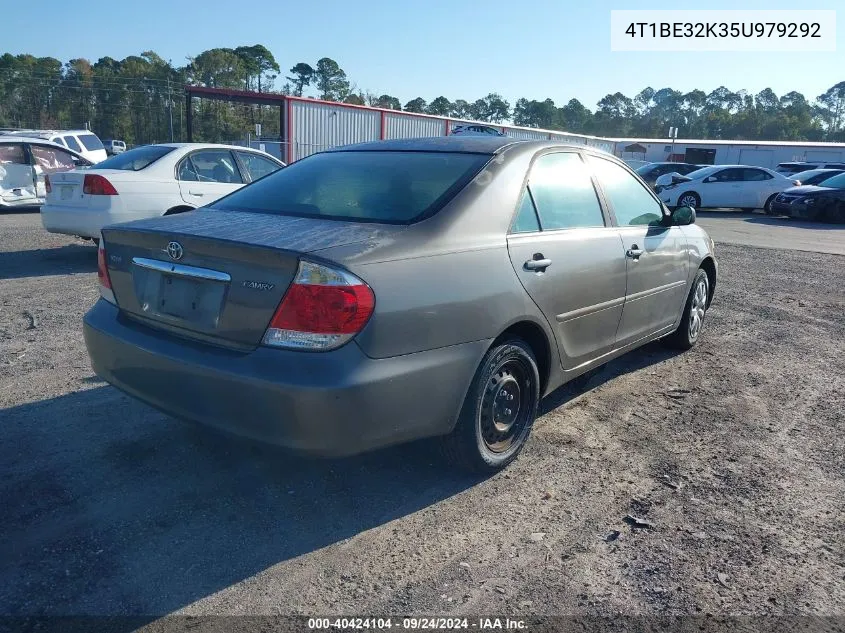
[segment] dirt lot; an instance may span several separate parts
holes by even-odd
[[[168,418],[118,393],[91,374],[80,331],[81,315],[97,298],[94,247],[42,232],[36,215],[0,215],[0,421],[0,614],[370,614],[798,614],[845,615],[845,258],[835,255],[717,244],[721,278],[700,346],[679,356],[656,344],[614,362],[578,393],[564,388],[547,401],[528,448],[512,468],[487,480],[460,476],[444,468],[425,443],[341,461],[311,461],[209,434]],[[780,229],[768,223],[750,224],[758,240]],[[623,521],[631,513],[651,524],[640,529]]]

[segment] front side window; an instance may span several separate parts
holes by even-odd
[[[605,225],[598,198],[587,167],[578,154],[571,152],[545,154],[538,158],[533,165],[529,179],[529,186],[535,201],[542,229],[546,230],[591,227],[601,227]]]
[[[184,180],[197,180],[201,182],[214,182],[228,184],[242,184],[243,180],[232,154],[227,150],[203,150],[191,154],[179,170],[181,180],[183,172],[190,176]],[[184,164],[190,162],[190,168],[186,169]]]
[[[212,204],[211,208],[253,211],[280,215],[395,224],[411,224],[434,214],[475,177],[490,159],[490,155],[455,152],[371,151],[330,151],[312,155],[275,172],[267,177]]]
[[[588,161],[594,169],[599,182],[612,208],[618,224],[624,226],[659,225],[663,217],[663,207],[637,179],[625,169],[616,163],[599,157],[589,156]]]
[[[63,136],[64,143],[68,148],[74,151],[81,152],[82,149],[76,139],[72,136]]]
[[[265,157],[249,152],[237,152],[238,156],[246,169],[252,181],[257,180],[274,172],[280,169],[280,165]]]

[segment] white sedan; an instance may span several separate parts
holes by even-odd
[[[183,212],[211,203],[245,185],[286,166],[268,153],[239,146],[203,144],[159,144],[139,147],[113,156],[89,169],[50,174],[46,182],[47,190],[46,203],[40,208],[43,227],[50,232],[74,235],[98,241],[101,229],[106,225]]]
[[[716,207],[741,208],[746,210],[761,209],[768,210],[777,194],[795,185],[795,180],[767,168],[739,165],[707,166],[684,175],[675,173],[661,175],[656,182],[656,190],[660,198],[670,207],[689,206],[695,208],[711,208]]]

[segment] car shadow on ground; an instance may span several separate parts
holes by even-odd
[[[608,382],[619,376],[659,364],[683,352],[679,350],[668,347],[658,340],[622,356],[569,382],[546,396],[540,403],[538,415],[544,415],[565,404],[571,400]]]
[[[0,427],[0,505],[5,511],[0,527],[0,614],[13,616],[87,614],[167,614],[293,558],[335,544],[456,495],[482,481],[480,477],[463,474],[444,466],[426,441],[336,461],[307,458],[200,429],[165,416],[107,386],[96,386],[52,399],[5,409]],[[124,630],[134,630],[139,622],[127,622]]]
[[[484,477],[462,474],[441,461],[431,441],[423,441],[346,459],[326,460],[302,457],[171,419],[109,387],[83,380],[89,387],[73,393],[4,410],[0,436],[0,505],[6,512],[0,527],[0,558],[6,562],[0,572],[0,614],[15,616],[51,616],[93,613],[143,617],[139,619],[110,620],[109,631],[129,631],[298,556],[342,543],[367,531],[457,495],[481,482]],[[543,399],[542,414],[620,375],[659,363],[678,353],[656,342],[621,358]]]
[[[815,221],[789,218],[785,216],[756,216],[754,217],[743,218],[745,222],[762,225],[775,226],[786,226],[796,228],[819,230],[834,230],[845,231],[845,224],[824,223]]]
[[[0,279],[26,278],[66,274],[96,272],[97,268],[97,250],[92,244],[73,244],[50,248],[18,251],[0,252]]]

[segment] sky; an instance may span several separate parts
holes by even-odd
[[[321,56],[335,59],[358,89],[397,96],[403,104],[419,95],[428,101],[438,96],[471,101],[497,91],[513,104],[519,97],[542,100],[550,97],[560,106],[575,97],[592,110],[605,94],[619,92],[632,97],[644,87],[710,91],[722,85],[734,91],[742,89],[755,93],[770,86],[779,96],[795,89],[812,99],[845,78],[845,35],[840,35],[837,52],[768,53],[610,52],[610,10],[615,9],[678,9],[678,1],[488,0],[482,1],[342,0],[253,0],[244,4],[227,0],[145,0],[137,2],[42,0],[37,11],[4,12],[0,52],[27,53],[66,60],[81,57],[94,61],[106,55],[118,59],[151,49],[176,65],[185,65],[187,58],[209,48],[264,44],[272,51],[284,72],[300,60],[314,65]],[[845,34],[845,7],[840,0],[818,0],[809,4],[786,0],[709,0],[706,7],[683,5],[689,8],[728,9],[838,9],[837,32]],[[44,38],[39,35],[37,15],[61,16]]]

